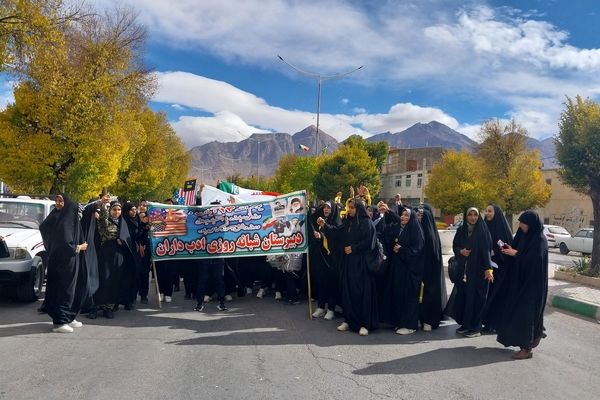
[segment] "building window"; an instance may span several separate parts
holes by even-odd
[[[406,169],[408,171],[416,171],[417,169],[417,161],[415,160],[407,160]]]
[[[420,172],[417,176],[417,187],[420,188],[422,187],[422,175]]]
[[[551,185],[552,183],[552,179],[546,179],[546,184]]]
[[[401,185],[402,179],[401,181],[401,176],[396,176],[395,179],[395,187],[399,187],[403,186]]]
[[[405,178],[405,187],[410,187],[411,185],[411,175],[406,175]]]

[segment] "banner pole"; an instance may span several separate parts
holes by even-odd
[[[305,253],[307,258],[307,281],[308,303],[309,319],[313,320],[312,313],[312,300],[311,302],[312,296],[311,284],[310,265],[310,257],[309,248],[307,248],[307,252]]]
[[[158,281],[158,277],[157,273],[154,258],[152,261],[152,267],[155,280],[155,285],[157,296],[158,308],[160,309],[162,308],[161,303],[159,286]]]

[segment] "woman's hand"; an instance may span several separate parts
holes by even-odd
[[[350,246],[345,246],[344,249],[345,254],[349,255],[350,254],[352,253],[352,247]]]
[[[318,226],[323,227],[325,224],[325,220],[321,217],[319,217],[316,222]]]
[[[314,237],[317,239],[320,239],[321,238],[321,234],[319,232],[315,231],[314,233]]]
[[[493,283],[494,281],[494,279],[493,270],[489,269],[487,269],[484,274],[484,279],[488,281],[489,283]]]
[[[398,253],[401,247],[401,245],[397,244],[395,244],[393,248],[393,251],[396,253]]]
[[[501,251],[502,253],[502,254],[510,256],[516,256],[517,252],[517,250],[512,248],[510,245],[506,245],[506,247],[503,247]]]
[[[471,252],[471,250],[466,248],[462,248],[464,249],[460,250],[460,254],[464,256],[465,257],[469,257],[469,256]]]

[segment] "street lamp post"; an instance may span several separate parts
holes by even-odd
[[[341,78],[363,68],[364,64],[347,72],[342,73],[338,73],[331,75],[323,75],[316,73],[308,72],[301,69],[293,65],[288,62],[280,55],[278,55],[278,58],[287,65],[296,71],[301,74],[309,77],[316,80],[318,88],[317,99],[316,133],[315,155],[318,155],[319,137],[319,129],[320,109],[321,87],[323,81],[331,80]]]

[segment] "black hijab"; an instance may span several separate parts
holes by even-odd
[[[132,218],[129,214],[130,210],[136,205],[129,201],[125,203],[122,209],[122,216],[124,220],[127,224],[129,232],[132,237],[137,240],[140,230],[140,225],[141,223],[138,215]]]
[[[543,232],[543,224],[538,214],[531,210],[527,210],[519,216],[519,221],[527,225],[529,230],[525,233],[520,227],[518,230],[514,238],[513,247],[517,249],[518,252],[522,254],[531,252],[535,248],[539,248],[543,242],[547,242]]]
[[[491,221],[485,220],[487,226],[491,236],[494,246],[495,252],[499,251],[497,244],[498,240],[501,240],[505,243],[512,245],[512,231],[506,219],[502,210],[497,204],[491,204],[488,206],[492,206],[494,210],[494,217]]]
[[[56,196],[62,196],[65,205],[59,211],[56,207],[40,225],[40,232],[47,250],[49,257],[71,257],[75,254],[75,250],[81,238],[81,230],[79,220],[79,211],[78,204],[72,201],[64,192]]]
[[[441,262],[442,258],[441,243],[436,223],[430,208],[424,206],[422,210],[421,226],[422,228],[425,240],[425,244],[427,251],[431,250],[432,253],[431,256],[435,263]]]
[[[398,241],[402,247],[409,247],[411,244],[420,243],[419,247],[422,249],[424,242],[424,234],[421,226],[418,220],[415,210],[407,207],[403,207],[400,212],[400,217],[401,219],[404,212],[408,212],[410,216],[409,220],[403,227],[400,222],[401,231],[399,233]]]

